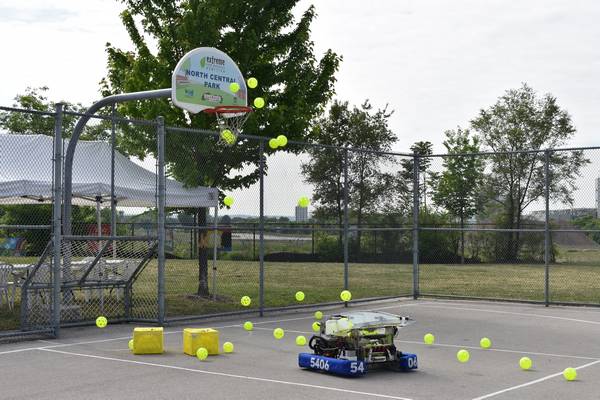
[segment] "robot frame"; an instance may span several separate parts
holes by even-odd
[[[399,330],[414,322],[408,317],[401,317],[390,313],[367,311],[357,311],[329,316],[325,321],[320,323],[320,332],[312,336],[308,343],[313,353],[300,353],[298,357],[299,367],[314,370],[345,376],[360,376],[373,369],[384,368],[400,371],[408,371],[417,369],[418,363],[416,354],[400,352],[395,346],[394,339],[397,335]]]

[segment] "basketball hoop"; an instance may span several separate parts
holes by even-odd
[[[228,105],[226,106],[219,106],[203,110],[206,114],[214,114],[217,120],[220,133],[219,138],[219,143],[229,146],[235,144],[243,126],[253,109],[251,107]]]

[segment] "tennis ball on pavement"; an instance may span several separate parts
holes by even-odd
[[[519,361],[519,365],[521,369],[525,370],[529,370],[532,366],[532,360],[528,357],[522,357]]]
[[[568,381],[574,381],[577,377],[577,370],[576,372],[575,368],[569,367],[564,370],[563,373],[564,378]]]
[[[299,291],[295,293],[295,297],[296,301],[301,302],[305,299],[305,295],[304,292],[300,291]]]
[[[350,291],[348,290],[344,290],[340,293],[340,297],[342,301],[347,302],[351,300],[352,296]]]
[[[231,353],[234,351],[234,347],[233,343],[229,342],[225,342],[222,347],[223,347],[224,354],[225,353]]]
[[[286,136],[284,135],[278,135],[276,139],[278,142],[279,147],[283,147],[287,145],[288,140]]]
[[[300,336],[297,336],[295,341],[297,346],[302,346],[306,345],[307,341],[305,336],[301,335],[298,335]]]
[[[248,296],[243,296],[240,301],[242,305],[242,306],[246,307],[250,305],[251,303],[251,298]]]
[[[238,92],[240,88],[240,85],[236,82],[232,82],[229,86],[230,91],[234,93]]]
[[[236,138],[232,131],[228,129],[224,129],[220,134],[221,139],[227,143],[227,144],[231,144],[235,143]]]
[[[470,358],[470,355],[468,351],[464,349],[462,349],[458,351],[456,356],[459,362],[464,363],[468,362]]]
[[[253,323],[251,321],[247,321],[243,324],[243,328],[247,331],[252,331],[253,329]]]
[[[248,87],[252,88],[256,88],[258,84],[258,82],[256,78],[252,77],[248,79],[247,82]]]
[[[428,333],[424,335],[423,340],[425,344],[429,345],[433,345],[435,341],[435,337],[432,333]]]
[[[301,207],[308,207],[308,206],[310,203],[309,198],[305,196],[302,196],[298,201],[298,205]]]
[[[279,340],[283,338],[285,333],[284,334],[284,330],[281,328],[276,328],[275,330],[274,328],[273,335],[274,337]]]
[[[223,201],[224,204],[229,207],[233,205],[234,201],[233,197],[229,196],[225,196],[224,200]]]
[[[205,360],[208,356],[208,351],[206,348],[202,347],[201,347],[197,349],[196,355],[199,360]]]
[[[129,339],[128,346],[129,350],[133,351],[134,346],[134,342],[132,338],[130,341]]]
[[[323,317],[323,313],[320,311],[316,311],[314,314],[315,319],[321,320]]]
[[[313,322],[312,326],[312,330],[315,332],[320,332],[320,326],[321,326],[320,322],[314,321],[316,322]]]
[[[101,328],[105,328],[106,327],[108,322],[106,317],[102,316],[98,316],[100,317],[97,317],[96,322],[97,327]]]
[[[492,343],[490,339],[486,337],[485,337],[480,340],[480,344],[481,348],[485,349],[489,349],[491,347]]]
[[[272,149],[276,149],[279,145],[279,143],[276,138],[271,138],[268,143],[270,148]]]
[[[265,103],[265,101],[262,97],[258,97],[256,98],[255,98],[253,103],[255,107],[259,109],[264,107]]]

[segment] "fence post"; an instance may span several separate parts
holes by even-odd
[[[160,116],[156,119],[157,125],[157,142],[158,164],[158,213],[157,217],[158,239],[158,294],[158,323],[163,325],[165,317],[165,260],[165,205],[166,199],[165,186],[166,182],[165,171],[165,131],[164,118]]]
[[[545,202],[545,230],[544,246],[545,284],[544,288],[545,302],[545,306],[548,307],[550,302],[549,270],[550,256],[550,241],[549,218],[549,187],[550,183],[549,168],[549,163],[550,153],[547,149],[544,154],[544,166],[545,188],[544,192]]]
[[[115,150],[116,134],[115,111],[115,105],[114,102],[111,106],[111,218],[110,222],[111,226],[110,232],[111,236],[117,236],[117,228],[116,209],[117,203],[115,193]],[[113,245],[113,257],[116,257],[116,245]]]
[[[264,215],[264,140],[260,140],[259,143],[259,313],[261,317],[263,317],[265,304],[264,291]]]
[[[349,227],[348,192],[348,151],[347,147],[344,151],[344,190],[343,194],[344,198],[344,229],[343,233],[344,237],[344,289],[349,290],[349,239],[348,235],[349,231]],[[347,302],[345,302],[345,306],[347,306]]]
[[[413,298],[418,300],[419,294],[419,194],[419,156],[417,152],[415,152],[413,162],[413,227],[412,231],[413,237]]]
[[[60,332],[61,312],[61,255],[62,239],[61,235],[62,225],[62,220],[61,216],[62,212],[62,151],[63,147],[62,138],[63,106],[62,102],[55,105],[54,147],[54,167],[53,220],[53,268],[52,272],[53,294],[52,323],[54,331],[54,336],[58,337]]]

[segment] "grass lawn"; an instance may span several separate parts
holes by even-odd
[[[420,292],[425,295],[447,295],[543,301],[544,297],[544,266],[531,264],[487,264],[465,265],[420,264]],[[259,278],[259,263],[255,261],[220,260],[217,264],[216,281],[217,301],[190,296],[197,291],[197,263],[193,260],[166,260],[166,303],[168,316],[194,315],[245,309],[238,303],[242,295],[249,295],[252,299],[251,307],[258,308]],[[306,295],[305,303],[339,301],[339,293],[343,288],[343,275],[344,267],[342,263],[301,263],[265,262],[265,307],[295,305],[294,293],[301,289]],[[600,304],[600,251],[560,249],[556,262],[550,268],[551,300],[559,302],[579,302]],[[354,299],[383,296],[408,295],[412,290],[412,265],[402,264],[374,264],[354,263],[349,265],[349,285]],[[157,263],[152,261],[134,286],[134,313],[147,318],[155,315],[156,283]],[[18,328],[18,303],[11,313],[4,305],[0,307],[0,330]],[[36,259],[27,260],[20,258],[6,261],[18,263],[34,262]],[[212,270],[209,262],[209,285],[212,294]]]

